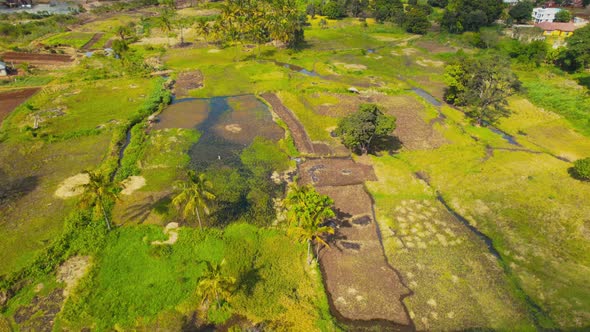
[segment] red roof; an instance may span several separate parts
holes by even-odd
[[[572,32],[577,28],[574,23],[569,22],[565,23],[561,22],[543,22],[535,24],[535,26],[540,28],[544,30],[545,31],[553,31],[557,30],[565,32]]]

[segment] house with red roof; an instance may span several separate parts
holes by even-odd
[[[561,23],[563,22],[542,22],[540,23],[536,23],[535,26],[540,28],[544,31],[543,34],[547,36],[559,36],[568,37],[572,35],[577,28],[575,24],[571,22]]]

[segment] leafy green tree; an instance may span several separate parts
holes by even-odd
[[[308,246],[307,258],[308,264],[311,264],[311,246],[315,241],[316,247],[316,258],[318,254],[321,246],[329,246],[327,242],[322,238],[325,234],[334,234],[334,229],[324,224],[326,219],[335,217],[335,215],[332,209],[334,202],[328,196],[319,194],[312,186],[293,186],[290,190],[285,200],[287,211],[289,226],[289,232],[302,242],[307,242]]]
[[[223,275],[222,267],[225,265],[225,258],[219,264],[205,261],[206,269],[199,281],[197,288],[197,293],[202,299],[201,305],[208,303],[214,302],[218,309],[221,307],[223,301],[228,301],[232,294],[236,283],[236,279],[232,277]]]
[[[330,19],[337,19],[345,16],[346,12],[346,8],[344,7],[342,2],[337,0],[331,0],[326,3],[325,4],[322,9],[322,14]]]
[[[573,171],[575,176],[580,179],[588,181],[590,180],[590,157],[582,159],[580,159],[574,162],[574,164]]]
[[[211,29],[209,23],[205,20],[199,20],[196,25],[195,29],[198,35],[203,37],[203,38],[207,43],[209,37],[211,33]]]
[[[502,0],[449,0],[441,21],[441,26],[451,33],[461,33],[465,31],[478,31],[481,27],[493,24],[502,14],[504,6]]]
[[[358,111],[342,119],[339,124],[335,132],[340,137],[343,144],[347,147],[354,150],[359,149],[363,154],[367,154],[373,142],[377,139],[386,137],[392,133],[396,125],[396,118],[385,115],[377,105],[373,104],[362,104]]]
[[[532,17],[532,13],[534,6],[533,2],[529,1],[520,1],[509,10],[509,14],[511,18],[515,21],[519,23],[523,23],[529,21]]]
[[[399,0],[375,0],[374,5],[374,15],[377,22],[381,22],[390,21],[399,24],[403,24],[404,10],[403,3]]]
[[[495,123],[499,118],[508,116],[510,112],[507,108],[507,98],[519,89],[520,83],[515,75],[511,70],[509,61],[498,56],[488,56],[479,58],[473,58],[461,57],[445,68],[445,80],[449,87],[445,94],[445,98],[448,102],[458,106],[465,106],[469,108],[466,114],[472,118],[479,126],[488,123]]]
[[[563,9],[561,10],[555,14],[555,18],[554,21],[557,22],[569,22],[572,20],[572,16],[570,12],[567,10]]]
[[[82,208],[93,208],[94,215],[102,215],[108,230],[111,231],[111,224],[106,210],[106,206],[109,202],[114,201],[118,198],[115,192],[116,188],[110,180],[109,180],[107,175],[101,173],[89,171],[82,172],[88,175],[89,180],[87,184],[81,185],[84,191],[78,205]]]
[[[415,6],[408,6],[409,8],[405,14],[404,25],[407,32],[419,34],[426,34],[431,27],[431,24],[428,18],[428,13],[422,8]]]
[[[178,181],[176,185],[178,192],[172,200],[174,206],[181,211],[183,217],[187,218],[196,214],[200,228],[202,229],[202,223],[200,209],[206,215],[210,214],[209,203],[216,198],[212,191],[212,185],[210,181],[206,179],[206,175],[202,173],[198,175],[192,170],[187,173],[188,177],[188,181]]]
[[[576,30],[572,36],[567,39],[567,45],[565,49],[561,51],[556,61],[559,66],[568,71],[575,71],[590,67],[590,24],[584,27]]]
[[[170,45],[170,39],[169,41],[170,34],[173,30],[174,20],[176,13],[169,7],[165,6],[160,8],[159,16],[158,18],[158,22],[159,26],[164,33],[166,34],[167,40],[168,45]]]

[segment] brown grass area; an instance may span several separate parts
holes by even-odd
[[[443,45],[437,42],[433,41],[419,41],[413,44],[416,46],[422,48],[426,50],[430,53],[435,53],[433,54],[441,53],[445,53],[454,52],[457,50],[454,48],[449,46]]]
[[[343,317],[345,321],[352,321],[353,326],[363,321],[382,322],[381,329],[398,329],[409,328],[412,324],[402,300],[411,293],[402,282],[400,275],[392,267],[387,264],[377,232],[377,227],[373,219],[371,198],[362,185],[352,185],[343,187],[336,187],[326,186],[317,188],[320,193],[329,195],[335,202],[335,207],[338,213],[334,235],[330,239],[331,247],[320,251],[320,261],[326,288],[330,295],[329,299],[338,316]]]
[[[1,56],[6,63],[10,63],[19,64],[24,62],[37,65],[61,65],[70,63],[75,60],[69,55],[61,54],[46,54],[32,53],[10,52],[6,52]]]
[[[177,78],[174,87],[174,92],[177,97],[184,97],[189,96],[189,91],[203,87],[204,83],[204,76],[200,70],[193,71],[189,71],[180,73]]]
[[[8,114],[38,91],[41,90],[38,88],[27,89],[17,90],[5,92],[0,93],[0,124],[8,115]]]
[[[371,166],[359,164],[350,159],[310,159],[299,165],[299,172],[303,184],[312,184],[316,186],[346,186],[350,185],[361,184],[365,181],[376,181],[377,179]]]

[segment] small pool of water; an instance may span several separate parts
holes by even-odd
[[[203,99],[199,98],[188,98],[177,100],[161,113],[159,122],[155,125],[153,129],[180,128],[193,128],[198,130],[201,134],[199,141],[190,148],[189,153],[191,160],[191,168],[198,170],[203,170],[211,166],[221,165],[240,166],[240,154],[243,149],[251,144],[256,137],[262,137],[276,142],[284,136],[284,130],[275,123],[267,106],[253,95],[243,95],[245,96],[219,97]]]
[[[321,77],[318,73],[314,71],[310,71],[302,67],[295,65],[276,61],[272,61],[277,65],[286,68],[292,71],[293,71],[312,77]]]

